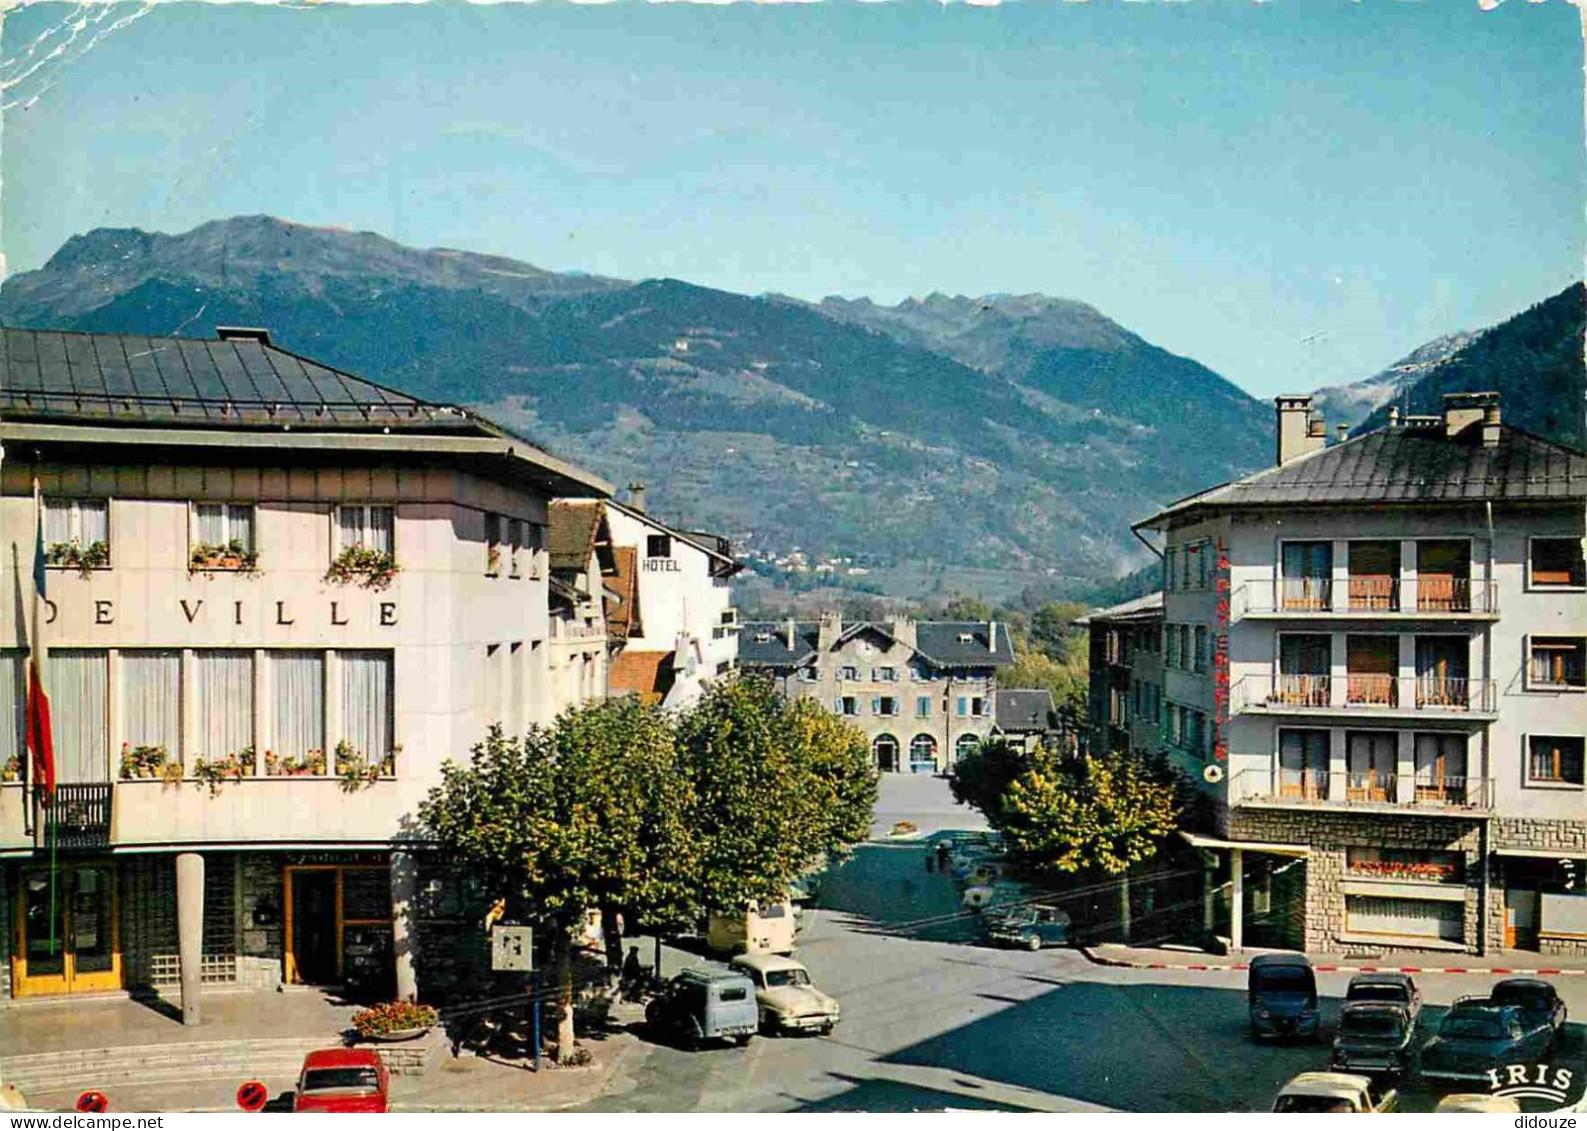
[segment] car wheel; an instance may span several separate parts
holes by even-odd
[[[739,1034],[734,1037],[735,1044],[739,1047],[742,1048],[748,1045],[752,1038],[752,1034]]]
[[[1026,940],[1025,945],[1028,950],[1033,952],[1041,950],[1042,942],[1039,936],[1033,936]]]
[[[758,1027],[760,1034],[768,1037],[775,1035],[776,1029],[776,1024],[774,1018],[768,1013],[763,1013],[759,1019]]]

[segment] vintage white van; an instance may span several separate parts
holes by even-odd
[[[795,948],[797,926],[792,902],[786,899],[764,903],[750,900],[741,914],[713,914],[708,921],[706,943],[712,951],[729,954],[791,954]]]

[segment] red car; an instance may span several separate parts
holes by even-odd
[[[306,1056],[298,1079],[293,1106],[294,1112],[347,1113],[383,1113],[388,1112],[389,1072],[376,1052],[366,1049],[333,1048],[313,1051]]]

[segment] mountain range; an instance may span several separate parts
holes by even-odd
[[[694,528],[719,530],[746,549],[847,557],[882,576],[905,565],[1080,583],[1109,579],[1147,561],[1127,522],[1170,499],[1261,467],[1272,453],[1272,410],[1206,367],[1144,340],[1084,303],[1038,295],[931,296],[890,306],[836,297],[813,303],[773,294],[746,296],[670,279],[639,281],[548,271],[517,260],[454,250],[408,248],[381,237],[254,216],[215,221],[178,235],[102,228],[70,239],[41,269],[10,277],[0,289],[0,322],[13,326],[207,337],[216,325],[264,325],[283,346],[415,394],[476,407],[552,450],[621,483],[642,478],[652,510]],[[1483,379],[1512,341],[1484,348],[1491,333],[1433,348],[1413,389]],[[1390,378],[1375,378],[1348,392],[1356,412],[1376,407]]]

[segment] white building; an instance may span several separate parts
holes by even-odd
[[[1587,777],[1587,581],[1583,565],[1587,456],[1502,423],[1497,394],[1450,395],[1444,416],[1398,420],[1371,434],[1329,445],[1307,397],[1279,397],[1277,466],[1177,502],[1139,525],[1166,536],[1161,692],[1163,745],[1178,764],[1205,782],[1220,804],[1222,828],[1192,841],[1232,861],[1232,934],[1238,946],[1256,902],[1270,938],[1325,951],[1355,946],[1479,951],[1513,945],[1555,953],[1587,953]],[[1185,720],[1211,719],[1211,738],[1185,727]]]
[[[0,994],[21,996],[185,984],[184,1009],[192,1017],[198,984],[362,983],[374,992],[443,996],[479,957],[479,939],[455,934],[469,907],[466,879],[427,860],[413,830],[418,807],[447,759],[464,759],[492,722],[512,730],[549,718],[547,505],[553,497],[606,496],[608,484],[461,409],[422,402],[277,348],[258,330],[207,340],[0,331],[0,436],[5,450],[0,500],[0,764]],[[51,567],[45,619],[60,789],[39,815],[23,782],[22,670],[31,624],[35,476],[44,496]],[[178,945],[179,917],[203,924],[198,946]]]
[[[706,683],[736,671],[738,651],[737,613],[731,603],[730,578],[740,569],[726,540],[716,535],[681,530],[665,525],[644,511],[643,487],[634,487],[628,505],[609,499],[601,504],[619,562],[615,587],[620,593],[633,589],[621,640],[613,639],[614,652],[609,681],[611,695],[636,693],[671,707],[685,707],[698,699]],[[625,586],[625,564],[631,560],[635,569],[633,586]]]

